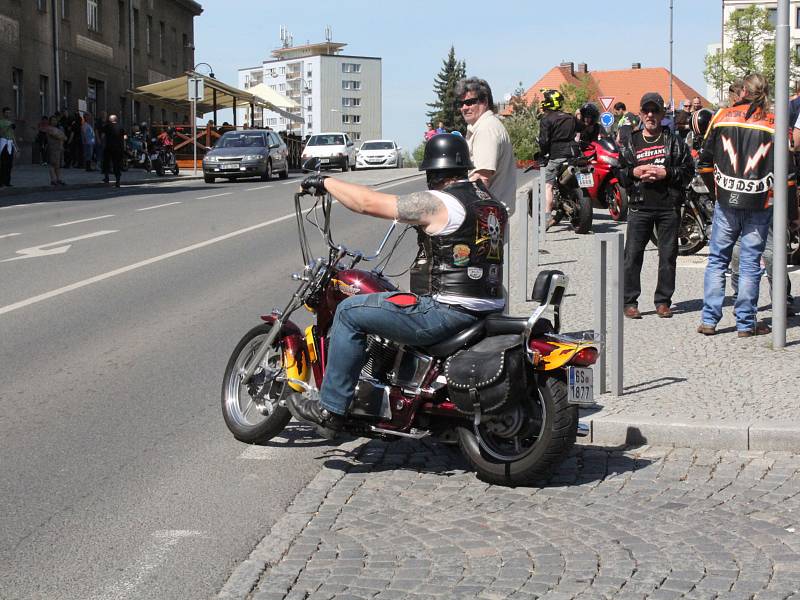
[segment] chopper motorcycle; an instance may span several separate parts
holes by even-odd
[[[431,435],[446,443],[456,443],[482,480],[503,485],[526,485],[541,480],[565,456],[579,435],[586,435],[589,429],[578,422],[578,407],[593,405],[593,380],[591,366],[599,354],[595,340],[560,334],[561,305],[568,283],[567,277],[560,271],[541,271],[531,293],[537,307],[529,317],[511,317],[493,313],[449,339],[427,347],[406,346],[369,334],[366,359],[343,430],[353,435],[390,441]],[[283,310],[262,316],[263,323],[248,331],[234,349],[225,370],[221,399],[224,421],[236,439],[246,443],[262,443],[279,434],[290,423],[289,394],[315,393],[321,386],[326,366],[330,330],[337,304],[353,294],[399,291],[378,266],[369,271],[359,267],[379,258],[398,223],[393,221],[373,256],[333,242],[330,224],[333,198],[300,192],[293,197],[304,270],[291,276],[299,285]],[[306,230],[309,222],[322,234],[328,257],[314,259]],[[303,330],[289,319],[302,306],[314,314],[314,323]],[[396,244],[376,265],[387,264]],[[302,202],[310,196],[314,201],[310,208],[302,209]]]

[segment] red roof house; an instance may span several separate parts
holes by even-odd
[[[579,63],[576,71],[573,63],[563,63],[548,71],[522,95],[527,104],[540,101],[540,89],[560,89],[563,84],[579,85],[586,78],[590,79],[595,92],[593,100],[603,112],[604,106],[600,103],[599,98],[612,98],[609,109],[617,102],[622,101],[630,112],[638,112],[641,96],[647,92],[659,92],[668,104],[669,100],[669,70],[662,67],[642,68],[640,63],[634,63],[630,69],[599,71],[589,71],[586,63]],[[673,74],[672,80],[673,96],[676,108],[680,108],[680,102],[684,99],[700,97],[704,107],[711,103],[692,87]],[[505,114],[511,113],[508,107]]]

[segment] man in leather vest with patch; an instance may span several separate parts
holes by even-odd
[[[331,332],[326,372],[320,393],[292,397],[287,404],[297,419],[317,424],[327,436],[340,427],[352,400],[359,375],[366,359],[366,337],[371,333],[405,345],[429,346],[448,338],[469,327],[489,313],[501,311],[505,304],[502,285],[503,245],[507,214],[504,205],[492,197],[481,181],[468,181],[468,171],[473,168],[467,144],[463,137],[451,134],[438,134],[427,142],[420,170],[426,170],[428,190],[401,196],[382,193],[366,187],[319,175],[308,176],[301,183],[303,190],[319,194],[329,193],[351,211],[410,224],[417,228],[419,250],[411,270],[411,293],[389,292],[352,296],[338,305]]]

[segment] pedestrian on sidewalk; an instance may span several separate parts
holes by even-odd
[[[11,118],[11,109],[8,107],[3,107],[0,118],[0,187],[7,186],[11,186],[11,172],[13,165],[13,161],[17,150],[15,134],[15,124]]]
[[[83,123],[81,131],[83,150],[83,155],[86,172],[95,171],[92,167],[92,163],[95,147],[95,131],[94,131],[92,115],[89,113],[84,113]]]
[[[47,166],[47,135],[44,130],[45,128],[49,126],[49,118],[45,115],[43,115],[37,127],[37,133],[35,141],[39,154],[39,160],[42,166]]]
[[[741,238],[738,291],[734,310],[738,338],[770,333],[770,327],[757,321],[757,304],[761,274],[761,261],[772,220],[772,188],[774,176],[775,134],[774,114],[768,111],[767,82],[763,74],[753,73],[744,78],[738,101],[733,106],[719,110],[710,124],[697,168],[706,179],[711,190],[712,175],[716,186],[717,205],[714,212],[708,259],[704,277],[704,303],[698,332],[705,335],[713,335],[722,316],[722,306],[725,295],[725,274],[731,261],[734,245]],[[784,134],[779,136],[778,152],[789,152],[788,142]],[[794,177],[791,173],[789,185],[794,185]]]
[[[662,318],[672,318],[671,304],[675,286],[680,218],[679,208],[685,200],[685,191],[694,174],[694,166],[689,149],[680,137],[661,125],[664,114],[664,101],[659,93],[651,92],[643,94],[640,103],[640,117],[644,128],[633,133],[621,152],[622,164],[621,175],[629,192],[630,201],[625,249],[624,294],[624,313],[627,318],[641,319],[638,302],[641,291],[641,272],[645,249],[655,226],[657,231],[659,264],[654,300],[657,315]]]
[[[103,131],[104,143],[104,160],[103,165],[104,183],[109,183],[109,173],[112,168],[115,178],[115,186],[120,187],[121,170],[124,148],[124,133],[117,121],[117,116],[114,114],[110,114]]]
[[[510,138],[506,129],[495,113],[495,107],[490,86],[485,80],[474,77],[459,80],[455,89],[456,103],[467,125],[466,140],[474,167],[469,174],[470,181],[481,180],[493,197],[504,204],[509,214],[513,213],[516,197],[516,163]]]
[[[426,130],[423,137],[426,142],[430,140],[433,136],[437,134],[437,133],[436,129],[434,129],[432,124],[433,123],[429,122],[426,125]]]
[[[49,167],[50,181],[52,185],[66,185],[61,178],[61,168],[64,158],[64,144],[67,139],[65,132],[59,126],[59,118],[55,115],[50,118],[48,125],[44,126],[42,129],[47,136],[47,163]]]

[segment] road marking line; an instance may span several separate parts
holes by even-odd
[[[80,236],[43,244],[33,247],[24,248],[16,251],[17,256],[0,261],[1,262],[6,262],[18,260],[66,253],[71,247],[71,242],[102,236],[118,232],[120,230],[104,230]],[[62,246],[46,249],[51,246],[56,246],[59,244],[67,244]]]
[[[266,185],[264,186],[246,189],[245,191],[253,191],[265,189],[273,187],[271,184],[270,185]]]
[[[36,203],[21,204],[5,206],[0,207],[0,210],[8,209],[13,208],[24,207],[42,205],[49,204],[46,202],[34,202]]]
[[[396,182],[385,185],[381,184],[377,184],[375,189],[379,191],[384,190],[382,189],[387,189],[415,181],[423,176],[410,178]]]
[[[7,233],[9,234],[4,234],[0,235],[0,239],[13,237],[21,235],[21,233]]]
[[[115,215],[110,214],[108,215],[104,215],[96,217],[78,220],[51,225],[51,227],[62,227],[77,224],[98,220],[114,217]]]
[[[6,314],[19,309],[110,278],[177,256],[245,234],[279,222],[294,218],[296,214],[292,213],[198,243],[123,267],[61,287],[6,306],[0,307],[0,315]]]
[[[153,532],[150,547],[145,550],[140,559],[126,569],[130,575],[123,578],[106,588],[97,598],[103,600],[110,599],[117,600],[128,597],[150,574],[153,570],[160,566],[166,559],[170,551],[182,540],[193,537],[199,537],[205,535],[203,531],[181,530],[165,530]]]
[[[175,202],[173,202],[157,205],[136,209],[136,211],[145,211],[159,208],[174,205],[181,204],[180,200]]]
[[[223,193],[211,195],[196,198],[194,199],[199,200],[211,198],[223,196],[232,194],[232,192],[227,192]]]

